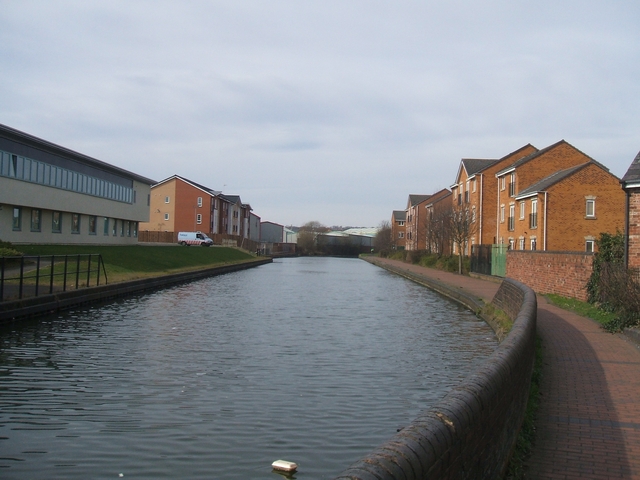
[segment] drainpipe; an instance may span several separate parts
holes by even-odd
[[[496,243],[499,243],[499,239],[500,217],[500,203],[501,199],[500,194],[500,178],[497,178],[497,187],[498,197],[496,215],[496,238],[495,236]]]
[[[479,217],[478,219],[480,223],[479,226],[479,239],[478,243],[482,245],[482,241],[483,213],[483,174],[480,174],[480,202]]]
[[[545,196],[544,215],[544,224],[543,241],[544,247],[543,245],[543,250],[546,251],[547,249],[547,200],[548,192],[546,191],[544,192]]]
[[[630,190],[625,190],[626,195],[625,212],[625,219],[624,252],[624,262],[625,268],[628,268],[629,244],[629,222],[630,200]]]

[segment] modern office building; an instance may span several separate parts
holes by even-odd
[[[155,181],[28,134],[0,124],[0,240],[21,244],[137,244],[138,223],[149,220],[150,187]]]

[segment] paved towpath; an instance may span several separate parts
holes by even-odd
[[[613,335],[606,332],[595,322],[547,303],[543,297],[538,296],[538,310],[537,331],[542,340],[543,360],[540,407],[536,418],[536,441],[526,465],[526,477],[533,479],[602,479],[619,478],[640,479],[640,348],[622,335]],[[381,262],[435,279],[464,290],[489,302],[497,290],[498,283],[439,271],[388,259],[375,259]]]

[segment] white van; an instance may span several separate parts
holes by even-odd
[[[213,245],[213,240],[205,234],[201,232],[178,232],[178,244],[187,246],[194,245],[209,246]]]

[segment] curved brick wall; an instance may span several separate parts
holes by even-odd
[[[498,478],[504,474],[521,426],[528,397],[530,380],[534,361],[537,304],[534,292],[523,284],[506,278],[493,300],[494,304],[516,319],[509,334],[487,361],[448,394],[443,400],[421,415],[387,442],[340,474],[336,479],[379,480],[383,479]]]

